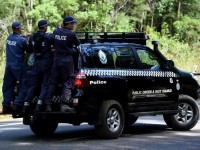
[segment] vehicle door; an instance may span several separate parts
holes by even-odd
[[[138,56],[136,59],[136,54],[134,53],[134,49],[130,46],[117,46],[115,47],[116,55],[116,63],[115,61],[116,70],[118,73],[118,75],[116,79],[120,80],[120,82],[121,83],[117,85],[119,82],[115,82],[113,89],[115,89],[116,93],[121,93],[121,99],[126,100],[127,104],[128,112],[134,112],[142,111],[144,110],[143,105],[145,108],[145,103],[149,100],[154,98],[152,97],[148,97],[143,93],[141,92],[149,92],[154,89],[152,89],[152,80],[149,80],[142,69],[141,63],[138,63]]]
[[[135,49],[136,58],[137,57],[142,68],[143,72],[143,74],[150,85],[148,91],[139,91],[135,94],[137,97],[137,93],[142,93],[144,97],[145,96],[147,101],[145,105],[148,107],[152,107],[148,109],[151,110],[164,110],[175,109],[178,97],[178,93],[179,87],[178,88],[179,82],[178,84],[177,74],[170,70],[156,54],[155,52],[148,48],[144,47],[139,47]]]

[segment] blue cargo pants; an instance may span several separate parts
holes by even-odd
[[[5,106],[10,107],[12,102],[14,102],[14,105],[18,105],[21,106],[24,104],[24,100],[26,95],[27,89],[27,71],[25,66],[18,67],[16,66],[7,66],[5,70],[5,74],[4,75],[2,91],[3,93],[3,100],[2,105]],[[18,87],[17,86],[17,81],[19,82]],[[16,89],[18,89],[17,92],[16,94]]]

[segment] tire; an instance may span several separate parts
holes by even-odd
[[[50,121],[44,120],[35,120],[34,122],[30,124],[30,129],[31,127],[32,132],[38,136],[49,136],[53,135],[56,129],[57,129],[58,123]]]
[[[192,97],[185,95],[181,95],[179,96],[179,100],[178,109],[181,111],[177,114],[175,115],[163,115],[164,120],[168,126],[175,130],[181,130],[179,131],[189,130],[193,128],[197,123],[199,119],[199,110],[198,106],[196,102]]]
[[[112,100],[107,100],[109,101],[104,101],[102,105],[100,113],[101,113],[101,117],[102,123],[101,125],[95,126],[95,130],[98,137],[102,138],[111,139],[115,139],[119,137],[122,133],[124,128],[125,121],[124,112],[120,104],[116,101]]]

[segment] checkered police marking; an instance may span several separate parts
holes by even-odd
[[[140,77],[138,76],[149,77],[177,77],[177,75],[171,71],[157,71],[141,70],[123,70],[125,69],[121,70],[122,69],[118,70],[113,70],[111,69],[107,70],[103,70],[87,69],[83,69],[80,71],[84,73],[88,76],[133,76]]]
[[[61,96],[53,96],[53,102],[56,103],[60,102]],[[32,101],[32,103],[37,103],[38,99],[38,96],[35,96]]]

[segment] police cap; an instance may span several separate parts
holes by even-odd
[[[65,25],[69,23],[71,23],[76,24],[77,22],[74,18],[70,16],[66,16],[63,21],[64,26]]]
[[[48,26],[50,26],[50,22],[49,24],[46,20],[40,20],[38,23],[38,27],[41,28]]]
[[[12,25],[12,29],[17,29],[22,27],[24,25],[20,22],[16,21],[17,22],[13,22]]]

